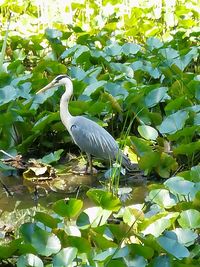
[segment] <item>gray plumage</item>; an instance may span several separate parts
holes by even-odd
[[[129,170],[135,169],[135,165],[131,163],[128,157],[120,150],[118,145],[114,138],[102,127],[97,124],[97,123],[82,116],[72,116],[69,112],[68,107],[68,103],[73,92],[73,87],[72,83],[70,79],[67,75],[58,75],[53,81],[38,92],[39,93],[56,86],[64,85],[66,90],[64,94],[62,95],[60,103],[60,116],[63,123],[69,132],[72,138],[82,151],[94,156],[100,158],[110,161],[116,161],[121,164]]]

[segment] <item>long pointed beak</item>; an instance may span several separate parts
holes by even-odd
[[[50,82],[50,83],[38,91],[36,94],[40,94],[41,92],[45,92],[45,91],[54,87],[56,87],[54,83],[52,82]]]

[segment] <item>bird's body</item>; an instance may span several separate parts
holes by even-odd
[[[126,155],[120,150],[118,145],[114,138],[102,127],[95,122],[82,116],[72,116],[68,109],[68,104],[71,97],[73,93],[73,87],[72,83],[70,79],[67,75],[59,75],[49,84],[38,92],[39,93],[46,90],[56,86],[63,85],[65,86],[65,92],[62,96],[60,102],[60,114],[61,120],[64,125],[67,129],[76,145],[84,152],[88,155],[92,155],[98,158],[104,159],[110,161],[117,161],[129,170],[134,169],[135,166],[130,161]]]

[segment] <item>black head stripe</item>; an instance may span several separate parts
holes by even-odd
[[[56,82],[57,82],[62,79],[65,78],[70,78],[66,75],[60,75],[55,78]]]

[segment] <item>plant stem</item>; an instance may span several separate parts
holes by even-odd
[[[11,19],[11,13],[10,13],[8,18],[7,25],[6,33],[4,39],[2,49],[0,55],[0,72],[4,71],[3,70],[3,64],[5,56],[6,49],[7,43],[7,41],[9,30]]]

